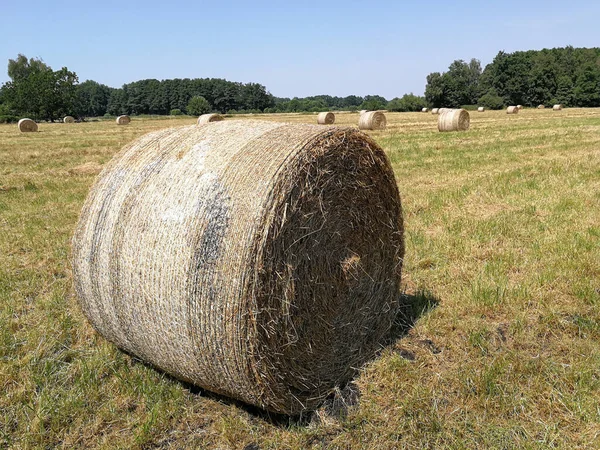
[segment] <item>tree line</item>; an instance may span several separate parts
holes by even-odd
[[[469,62],[458,60],[453,62],[445,73],[434,72],[428,75],[425,96],[428,105],[434,107],[457,107],[465,105],[479,105],[494,109],[520,104],[526,106],[561,104],[574,107],[600,107],[600,48],[576,48],[570,47],[547,49],[536,51],[519,51],[511,53],[500,51],[491,63],[482,70],[479,60],[473,59]]]

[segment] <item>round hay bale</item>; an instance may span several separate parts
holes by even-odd
[[[478,107],[477,111],[480,112],[485,112],[485,107]]]
[[[537,106],[537,109],[545,109],[545,105],[541,104]]]
[[[36,122],[31,119],[27,118],[23,118],[18,121],[18,129],[22,132],[37,132],[38,130],[38,126]]]
[[[438,129],[440,132],[457,131],[465,131],[469,129],[470,125],[470,116],[468,112],[464,109],[452,109],[454,110],[449,110],[439,115],[438,122]]]
[[[517,108],[520,110],[524,109],[523,108],[523,106],[521,105],[517,105]]]
[[[387,122],[385,114],[379,111],[369,111],[360,115],[358,125],[360,130],[381,130],[386,128]]]
[[[519,110],[517,106],[509,106],[507,109],[507,114],[518,114]]]
[[[426,113],[430,110],[427,108],[422,108],[421,112]]]
[[[435,115],[439,114],[439,108],[433,108],[431,111],[432,114]]]
[[[75,118],[71,116],[65,116],[63,119],[63,123],[67,124],[68,123],[75,123]]]
[[[563,109],[562,105],[560,104],[556,104],[553,106],[553,110],[555,111],[559,111]]]
[[[211,122],[215,122],[222,121],[225,119],[219,114],[212,113],[210,114],[204,114],[199,117],[197,121],[198,125],[210,123]]]
[[[360,110],[359,114],[361,115],[369,111],[367,110]]]
[[[263,121],[223,121],[210,126],[170,128],[150,133],[127,145],[104,169],[85,202],[72,242],[73,280],[82,310],[98,332],[122,349],[182,380],[272,411],[291,415],[316,408],[335,387],[347,383],[361,366],[375,354],[398,312],[400,273],[404,252],[401,204],[396,182],[387,156],[374,140],[355,129],[302,124],[286,124]]]
[[[127,115],[121,115],[116,118],[116,121],[117,125],[128,125],[131,121],[130,117]]]
[[[335,114],[331,112],[321,112],[320,114],[319,112],[317,119],[317,123],[323,125],[330,125],[334,123],[335,121]]]

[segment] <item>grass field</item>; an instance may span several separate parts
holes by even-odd
[[[182,384],[124,354],[96,334],[82,316],[73,293],[68,259],[70,240],[81,206],[100,166],[134,138],[154,129],[194,123],[193,118],[134,119],[130,126],[116,126],[113,121],[78,124],[40,124],[40,133],[20,134],[15,125],[0,125],[0,448],[210,448],[229,449],[556,448],[600,448],[600,109],[567,109],[562,112],[527,110],[511,117],[502,112],[471,113],[471,130],[465,133],[437,133],[435,115],[420,113],[388,114],[388,130],[371,133],[390,156],[403,199],[407,247],[403,278],[404,292],[420,303],[409,315],[414,323],[405,335],[398,334],[354,380],[353,390],[360,392],[358,403],[335,415],[329,407],[301,419],[275,417]],[[316,115],[274,115],[258,119],[316,123]],[[354,126],[358,114],[338,114],[337,124]]]

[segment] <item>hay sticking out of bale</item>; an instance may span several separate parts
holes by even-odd
[[[116,121],[117,125],[128,125],[131,121],[130,117],[127,115],[121,115],[116,118]]]
[[[433,108],[431,111],[432,114],[435,115],[439,114],[439,108]]]
[[[545,109],[545,105],[541,104],[537,106],[537,109]]]
[[[553,110],[555,111],[559,111],[563,109],[562,105],[560,104],[556,104],[553,106]]]
[[[379,111],[370,111],[360,115],[358,125],[360,130],[381,130],[386,128],[387,122],[385,114]]]
[[[480,112],[485,112],[485,107],[478,107],[477,111]]]
[[[443,113],[439,115],[438,122],[438,129],[440,132],[457,131],[465,131],[469,129],[470,125],[470,116],[468,112],[464,109],[454,109],[452,110],[448,110]]]
[[[66,124],[75,123],[75,118],[71,116],[65,116],[62,122]]]
[[[197,121],[197,125],[205,124],[213,122],[223,121],[224,119],[222,115],[213,113],[211,114],[204,114],[199,117]]]
[[[518,114],[519,110],[517,106],[509,106],[506,111],[508,115],[509,114]]]
[[[28,118],[23,118],[18,121],[18,129],[22,132],[37,132],[38,130],[38,126],[36,122]]]
[[[319,112],[317,119],[317,123],[323,125],[330,125],[334,123],[335,121],[335,114],[331,112],[321,112],[320,114]]]
[[[74,284],[84,313],[102,335],[120,347],[172,375],[201,387],[273,411],[290,414],[315,409],[336,386],[344,385],[377,350],[397,312],[401,265],[404,252],[401,204],[394,175],[384,151],[366,135],[354,129],[255,121],[223,121],[210,126],[173,128],[153,132],[126,146],[105,168],[86,200],[73,239],[72,259]]]

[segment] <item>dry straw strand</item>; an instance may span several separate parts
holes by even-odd
[[[302,124],[285,124],[263,121],[225,121],[206,126],[193,126],[155,131],[126,146],[103,170],[85,202],[72,242],[73,281],[82,309],[97,331],[116,345],[172,375],[201,387],[273,411],[292,415],[318,407],[336,386],[344,385],[378,349],[398,310],[400,274],[404,251],[401,203],[393,171],[385,153],[371,138],[355,129]]]
[[[369,111],[360,115],[358,123],[359,129],[364,130],[381,130],[386,128],[387,122],[386,117],[384,113],[380,111]]]
[[[68,123],[75,123],[75,118],[72,116],[65,116],[63,120],[63,123],[67,124]]]
[[[563,109],[562,105],[560,104],[556,104],[553,106],[553,110],[555,111],[559,111]]]
[[[334,124],[335,120],[335,114],[331,112],[321,112],[320,114],[319,112],[317,119],[317,123],[323,125],[329,125]]]
[[[18,121],[18,129],[22,132],[37,132],[38,130],[38,126],[36,122],[31,119],[27,118],[23,118]]]
[[[469,129],[470,125],[470,116],[468,112],[464,109],[454,109],[452,110],[448,110],[443,113],[439,115],[438,122],[438,129],[440,132],[457,131],[465,131]]]
[[[519,110],[517,106],[509,106],[506,111],[508,115],[509,114],[518,114]]]
[[[201,125],[202,124],[206,124],[212,122],[216,122],[224,120],[223,116],[219,114],[213,113],[209,114],[204,114],[199,117],[197,121],[197,124]]]
[[[128,125],[131,121],[130,117],[127,115],[121,115],[116,118],[116,121],[117,125]]]

